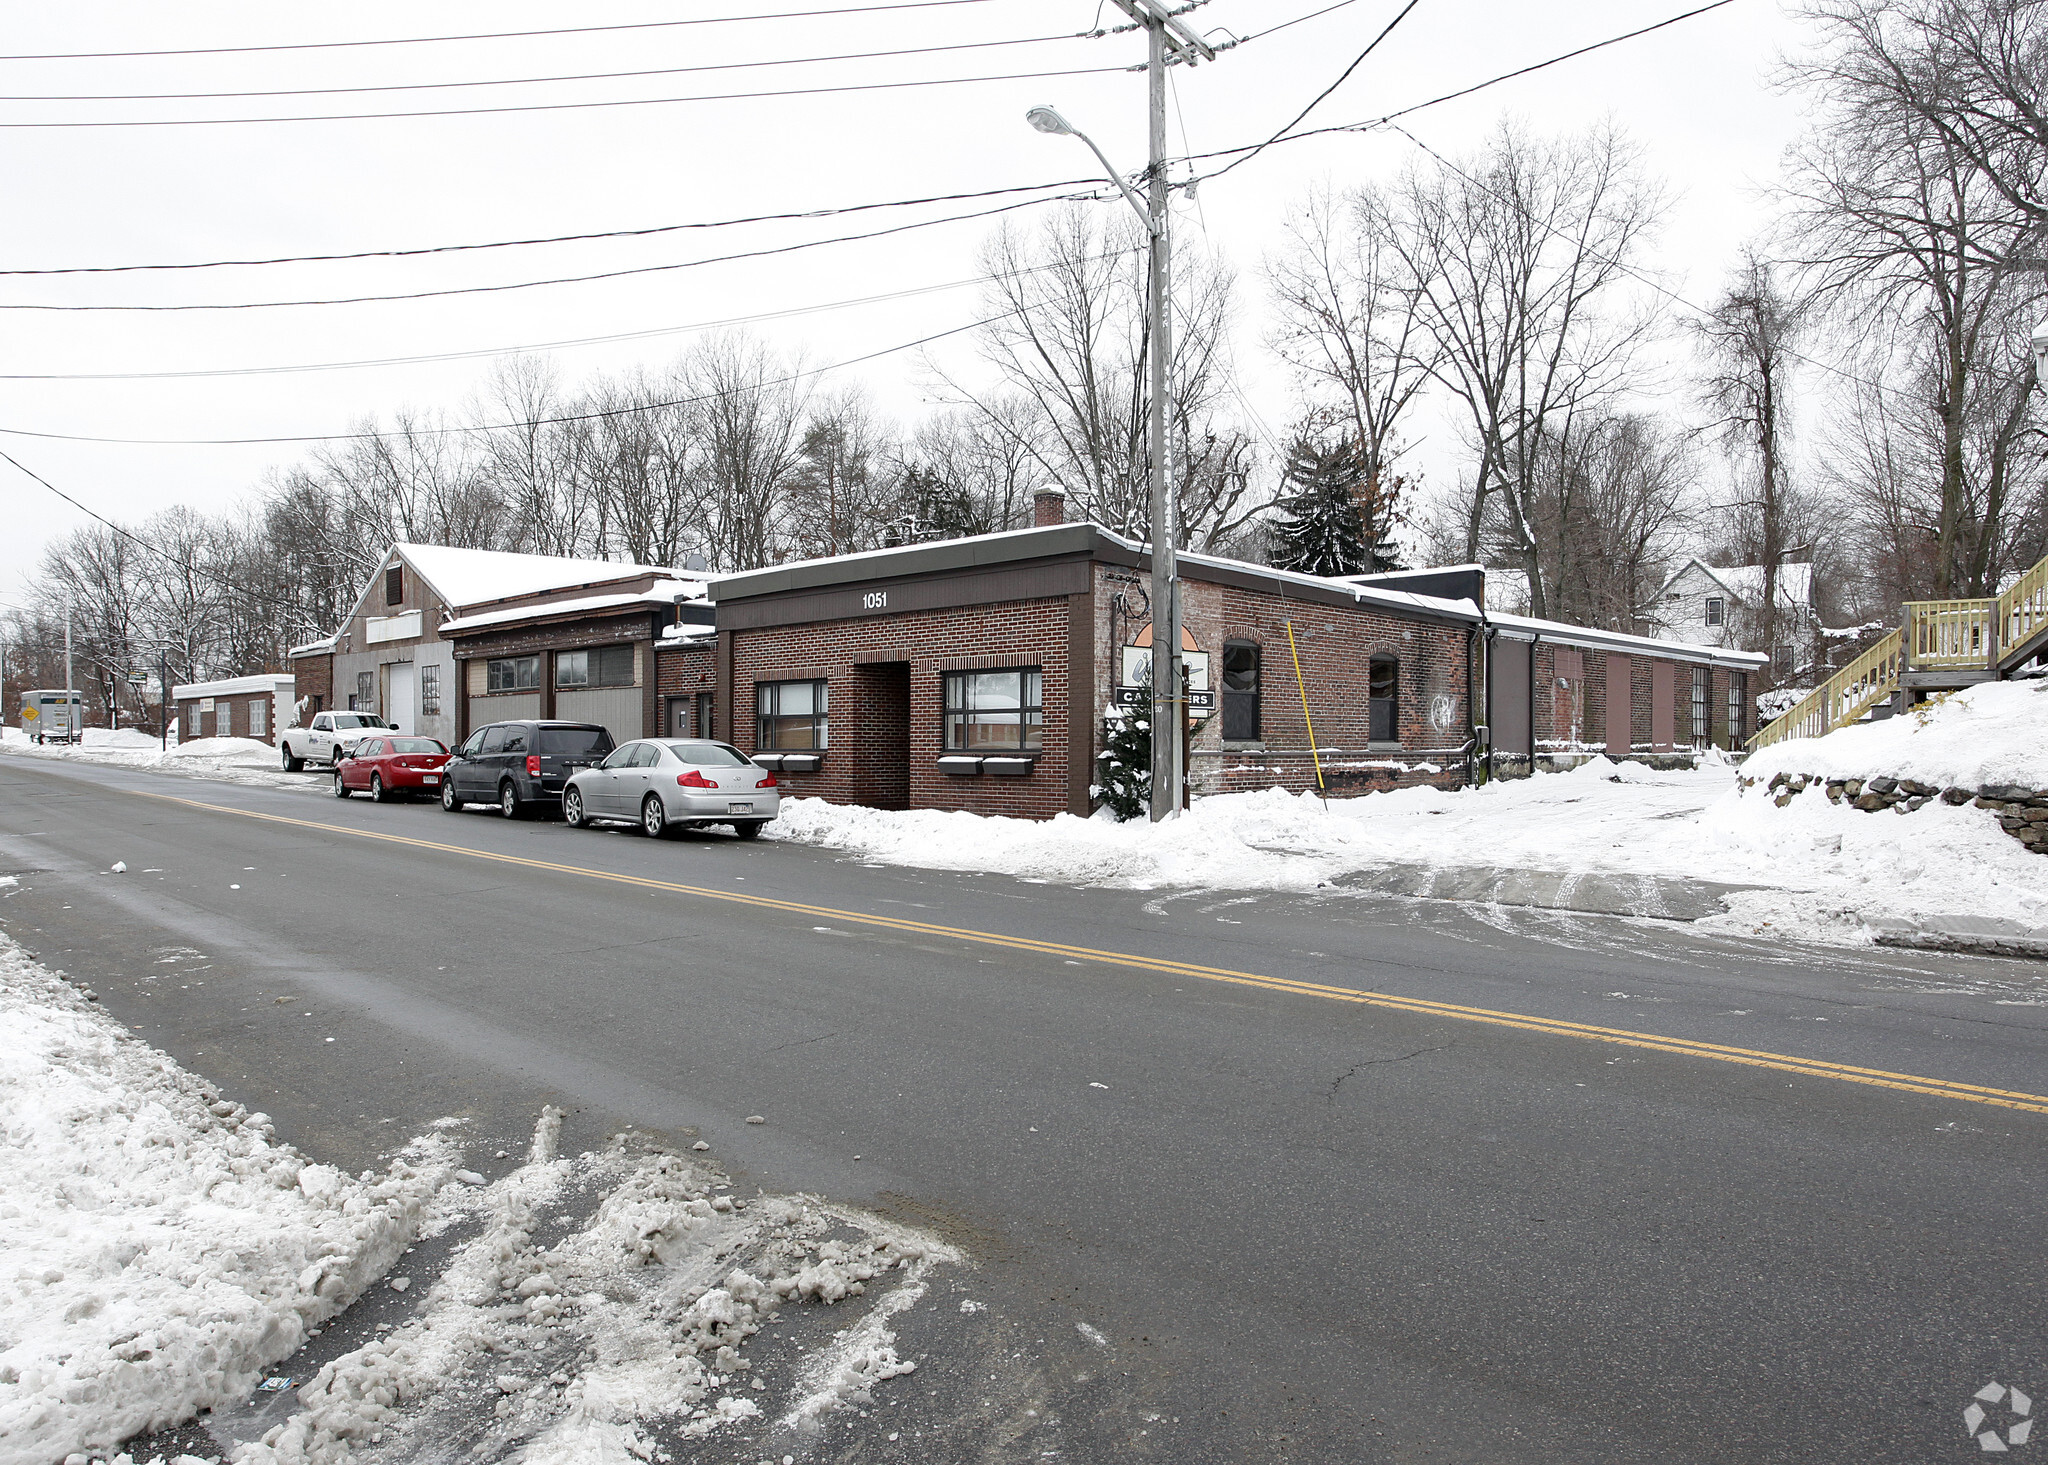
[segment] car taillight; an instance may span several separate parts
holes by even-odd
[[[756,783],[755,788],[774,788],[778,786],[776,778],[771,774],[764,774]]]
[[[678,775],[676,781],[678,785],[687,788],[714,789],[718,786],[712,781],[706,778],[699,772],[694,769]]]
[[[528,755],[526,759],[526,771],[529,777],[539,777],[541,772],[541,758],[537,755]]]

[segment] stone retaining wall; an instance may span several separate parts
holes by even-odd
[[[1941,787],[1905,779],[1878,777],[1867,779],[1822,779],[1814,775],[1778,773],[1766,785],[1776,806],[1783,807],[1813,784],[1824,783],[1829,801],[1873,813],[1889,809],[1904,815],[1917,810],[1936,799],[1953,806],[1968,804],[1994,814],[2002,828],[2036,854],[2048,854],[2048,790],[2014,785],[1989,785],[1978,788]],[[1744,777],[1738,781],[1743,789],[1754,787],[1758,780]]]

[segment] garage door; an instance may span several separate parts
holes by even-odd
[[[615,744],[648,735],[649,730],[643,729],[643,692],[637,686],[576,691],[562,690],[557,692],[555,717],[561,720],[598,723],[609,729]]]

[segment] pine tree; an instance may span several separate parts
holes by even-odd
[[[1397,516],[1396,504],[1402,483],[1398,477],[1385,484],[1366,471],[1356,444],[1346,437],[1327,442],[1303,431],[1291,446],[1283,477],[1292,490],[1277,501],[1281,516],[1275,526],[1274,567],[1318,576],[1342,576],[1378,572],[1398,567],[1389,537]]]
[[[1130,706],[1110,706],[1104,716],[1104,749],[1098,756],[1098,781],[1091,790],[1099,807],[1107,807],[1120,822],[1143,817],[1149,810],[1151,779],[1150,682],[1144,687],[1145,702]]]

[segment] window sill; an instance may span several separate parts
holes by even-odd
[[[1404,745],[1397,741],[1384,742],[1378,741],[1373,741],[1367,743],[1367,751],[1377,753],[1399,753],[1404,751]]]
[[[943,755],[936,760],[939,771],[950,776],[1029,776],[1034,772],[1038,754],[978,755],[954,754]]]

